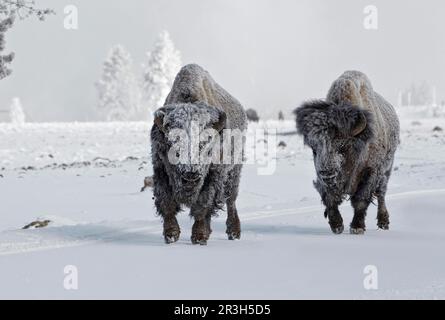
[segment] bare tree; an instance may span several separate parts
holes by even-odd
[[[51,9],[42,9],[37,7],[34,0],[0,0],[0,80],[1,80],[11,74],[11,70],[8,66],[14,58],[14,53],[4,54],[5,46],[5,35],[8,30],[13,27],[14,22],[16,19],[23,20],[33,15],[42,21],[50,14],[56,13]]]

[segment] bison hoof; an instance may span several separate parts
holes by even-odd
[[[379,229],[384,230],[389,230],[389,222],[378,222],[378,224],[377,225]]]
[[[164,234],[165,243],[168,244],[172,244],[178,241],[180,236],[180,231],[178,230],[168,230],[170,231],[165,231]]]
[[[179,235],[175,236],[166,236],[164,237],[166,245],[167,244],[171,244],[176,243],[179,239]]]
[[[176,243],[179,239],[179,237],[167,236],[165,238],[165,243],[167,244],[171,244]]]
[[[331,229],[333,233],[338,235],[343,233],[344,231],[344,226],[342,225],[340,226],[331,226]]]
[[[365,234],[365,228],[355,228],[351,227],[350,230],[350,234],[357,235],[361,235]]]
[[[203,237],[197,238],[199,237],[193,236],[191,238],[192,244],[197,245],[206,246],[207,244],[207,239],[206,239]]]
[[[241,233],[239,232],[227,232],[228,238],[228,240],[240,240],[241,238]]]

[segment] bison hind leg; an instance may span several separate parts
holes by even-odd
[[[228,175],[228,180],[225,187],[227,202],[226,201],[227,208],[226,233],[229,240],[237,240],[241,239],[241,225],[236,206],[236,201],[238,196],[241,170],[242,169],[241,165],[237,165]]]
[[[389,217],[389,213],[387,208],[385,199],[387,188],[388,181],[390,177],[391,173],[391,171],[386,172],[386,173],[384,178],[378,189],[377,194],[378,205],[377,224],[378,228],[384,230],[389,230],[390,221]]]
[[[235,203],[228,203],[228,211],[228,215],[226,223],[227,229],[226,228],[226,233],[228,237],[229,240],[239,240],[241,237],[241,225]]]

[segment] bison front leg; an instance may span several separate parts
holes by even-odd
[[[351,203],[354,209],[354,216],[350,226],[350,234],[364,234],[366,230],[366,226],[365,221],[368,208],[372,200],[372,196],[375,190],[372,187],[376,178],[375,174],[371,168],[366,168],[362,173],[356,192],[351,199]]]
[[[241,237],[241,226],[235,202],[229,201],[227,203],[227,207],[228,215],[226,223],[227,228],[226,232],[229,240],[239,240]]]
[[[163,219],[163,234],[166,244],[170,244],[174,243],[178,241],[180,236],[180,227],[176,218],[176,211],[177,213],[176,209],[174,215],[172,210],[170,214],[164,216]]]
[[[163,221],[163,233],[164,239],[166,244],[170,244],[174,243],[178,241],[180,236],[180,227],[176,218],[176,214],[180,211],[180,206],[173,201],[155,201],[155,203],[159,213],[162,217]]]
[[[332,231],[335,234],[342,234],[344,230],[344,226],[342,217],[338,208],[342,202],[342,197],[335,192],[331,190],[326,189],[324,184],[319,181],[317,181],[313,184],[319,193],[322,199],[323,204],[325,205],[326,209],[324,213],[325,218],[327,218]]]
[[[170,187],[168,184],[168,178],[165,172],[163,167],[156,167],[154,171],[154,191],[155,205],[157,209],[158,214],[162,217],[163,221],[163,234],[165,242],[168,244],[174,243],[178,241],[180,236],[180,228],[176,216],[180,210],[180,206],[173,198],[172,192]]]
[[[344,230],[344,226],[342,217],[338,208],[338,206],[334,206],[326,208],[325,213],[325,217],[328,219],[331,229],[334,234],[342,234]]]
[[[207,241],[208,241],[212,232],[211,227],[211,214],[208,210],[201,208],[192,208],[192,215],[195,221],[192,228],[192,234],[191,238],[192,244],[207,245]]]
[[[354,216],[350,226],[350,233],[353,234],[364,234],[366,230],[366,226],[365,222],[367,210],[371,202],[371,200],[365,200],[352,198],[351,201],[352,201],[352,205],[354,209]]]

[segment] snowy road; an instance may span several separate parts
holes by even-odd
[[[258,176],[256,166],[246,166],[243,175],[239,203],[243,232],[242,241],[230,242],[225,237],[225,212],[212,223],[214,231],[207,247],[191,246],[190,239],[191,222],[185,211],[180,218],[182,232],[180,241],[170,247],[163,243],[159,218],[155,217],[151,192],[139,193],[143,178],[151,172],[146,153],[148,137],[146,125],[35,125],[17,130],[0,125],[0,169],[1,216],[0,224],[0,298],[165,298],[172,299],[217,298],[286,299],[309,298],[440,298],[445,299],[445,231],[445,134],[432,133],[431,128],[439,123],[425,119],[419,127],[406,121],[388,200],[391,217],[391,231],[376,230],[376,207],[370,208],[367,221],[368,230],[365,236],[333,235],[325,219],[318,195],[312,187],[313,171],[310,152],[296,135],[283,135],[278,139],[287,142],[287,147],[279,151],[276,173],[270,176]],[[79,274],[79,290],[70,291],[64,289],[64,268],[67,264],[76,266]],[[375,266],[378,271],[378,290],[367,291],[363,284],[365,266]],[[19,230],[38,217],[46,217],[53,221],[50,227],[36,230]],[[352,211],[348,202],[341,209],[346,224],[352,219]],[[292,124],[285,124],[286,129],[292,128]]]

